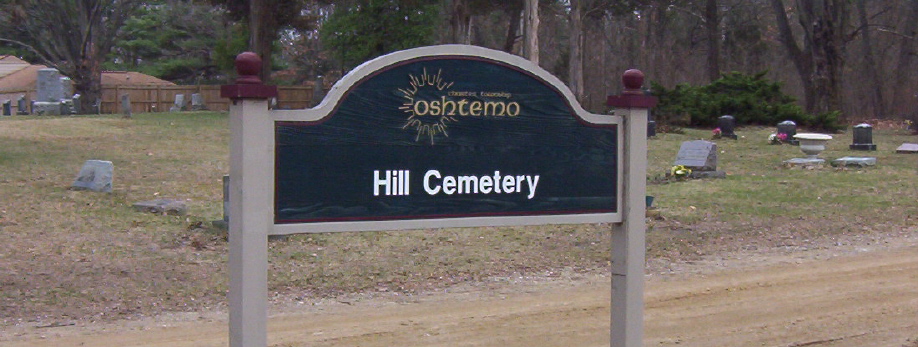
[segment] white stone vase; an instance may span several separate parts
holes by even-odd
[[[828,140],[832,140],[832,136],[824,134],[812,133],[799,133],[793,136],[794,138],[799,141],[799,148],[811,159],[816,159],[819,153],[825,150],[825,146]]]

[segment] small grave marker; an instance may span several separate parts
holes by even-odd
[[[182,216],[187,213],[187,205],[184,201],[171,199],[157,199],[155,200],[138,202],[133,204],[134,209],[140,212],[147,212],[157,214],[175,215]]]
[[[12,115],[11,106],[11,101],[9,100],[4,100],[2,104],[2,115],[5,116],[10,116]]]
[[[918,153],[918,144],[908,143],[904,143],[898,147],[896,151],[898,153]]]
[[[95,160],[87,160],[82,167],[77,177],[71,187],[76,190],[89,190],[97,192],[112,192],[113,178],[113,165],[111,161]]]
[[[850,157],[846,156],[841,158],[836,159],[831,162],[831,165],[835,167],[859,167],[876,166],[876,157]]]
[[[130,94],[122,94],[121,97],[121,110],[123,115],[128,118],[132,116],[132,109],[131,105]]]
[[[173,106],[170,108],[170,112],[180,112],[184,109],[185,101],[184,94],[176,94]]]
[[[28,109],[29,103],[25,96],[22,96],[18,99],[17,104],[17,115],[27,115],[29,114]]]
[[[202,95],[198,93],[195,93],[191,95],[191,109],[192,111],[196,111],[207,110],[207,108],[204,102],[204,99]]]

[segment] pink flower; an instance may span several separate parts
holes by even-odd
[[[713,134],[715,135],[719,135],[721,134],[721,130],[720,128],[716,128],[712,130]]]
[[[788,136],[786,133],[779,133],[778,132],[777,137],[780,141],[784,141],[787,140]]]

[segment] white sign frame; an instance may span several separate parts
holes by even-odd
[[[269,110],[267,98],[235,95],[230,110],[231,145],[229,197],[229,252],[230,286],[228,295],[230,347],[267,347],[267,235],[356,231],[379,231],[429,228],[597,223],[613,223],[612,238],[612,321],[610,329],[611,347],[635,347],[643,345],[643,287],[645,212],[647,107],[620,107],[610,115],[593,114],[584,110],[568,88],[557,78],[528,60],[502,52],[474,46],[460,45],[442,45],[405,50],[374,59],[359,66],[333,86],[326,98],[316,108],[299,110]],[[427,56],[474,56],[499,61],[533,74],[559,89],[580,118],[590,123],[606,125],[618,124],[618,207],[615,213],[491,217],[470,217],[402,220],[337,222],[294,224],[274,224],[275,123],[287,121],[315,121],[329,115],[337,103],[354,84],[376,71],[405,60]]]

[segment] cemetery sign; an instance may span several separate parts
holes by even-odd
[[[275,222],[279,224],[410,219],[566,215],[611,215],[617,212],[618,128],[608,115],[605,123],[594,123],[584,117],[585,112],[575,106],[552,81],[502,61],[469,55],[433,55],[393,61],[345,87],[328,114],[312,121],[285,121],[276,123],[276,173]]]
[[[221,97],[233,99],[229,114],[231,134],[229,197],[229,327],[231,347],[264,347],[267,343],[267,239],[269,235],[350,231],[376,231],[427,228],[592,223],[612,223],[611,278],[612,288],[610,337],[612,346],[637,347],[643,343],[643,292],[647,135],[647,111],[656,101],[642,94],[643,72],[629,69],[622,77],[625,91],[608,99],[613,115],[587,113],[561,81],[528,60],[502,52],[466,45],[448,45],[417,48],[388,54],[362,64],[338,81],[318,107],[298,110],[271,110],[269,99],[277,96],[277,88],[262,84],[257,76],[262,61],[252,52],[238,55],[236,84],[221,86]]]

